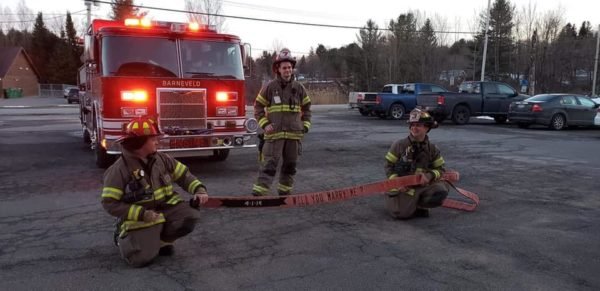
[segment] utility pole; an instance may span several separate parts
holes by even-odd
[[[485,28],[485,35],[484,46],[482,64],[480,81],[484,81],[485,73],[485,69],[487,57],[488,34],[490,17],[490,10],[491,0],[488,0],[488,4],[486,21]]]
[[[87,27],[91,24],[91,8],[92,4],[95,6],[99,6],[99,3],[94,0],[84,0],[84,3],[86,7],[86,14],[87,18],[86,29],[87,31]]]
[[[597,36],[596,52],[595,57],[595,61],[593,78],[592,91],[592,96],[595,97],[596,95],[596,82],[597,78],[598,62],[600,46],[600,25],[598,25]]]

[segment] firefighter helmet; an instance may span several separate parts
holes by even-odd
[[[296,58],[292,56],[291,52],[288,48],[283,48],[275,57],[272,67],[273,72],[276,74],[280,63],[283,62],[289,62],[292,64],[292,68],[295,68],[296,62]]]
[[[125,135],[119,138],[116,142],[120,142],[128,138],[138,137],[142,137],[146,136],[150,137],[154,136],[158,136],[162,134],[159,129],[154,119],[147,117],[136,117],[127,124],[125,128]]]
[[[430,128],[436,128],[439,126],[438,125],[434,118],[427,112],[417,108],[414,108],[410,113],[408,122],[409,124],[416,123],[422,123],[429,127]]]

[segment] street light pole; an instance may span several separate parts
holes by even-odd
[[[488,35],[490,16],[490,8],[491,0],[488,0],[488,4],[486,21],[485,28],[485,35],[484,46],[482,64],[480,81],[484,81],[485,71],[486,62],[487,56]]]
[[[600,46],[600,25],[598,25],[597,36],[596,52],[595,57],[595,61],[593,78],[592,91],[592,95],[593,97],[596,96],[596,82],[597,78],[598,62]]]

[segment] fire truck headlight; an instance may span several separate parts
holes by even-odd
[[[231,92],[219,91],[217,92],[216,93],[216,101],[220,102],[237,101],[238,97],[238,96],[237,92]]]
[[[146,102],[148,99],[148,95],[146,91],[141,90],[138,90],[134,91],[121,91],[121,100],[123,101],[142,102]]]
[[[258,124],[257,120],[253,118],[250,118],[246,120],[244,124],[245,127],[247,132],[252,133],[256,132],[258,129]]]

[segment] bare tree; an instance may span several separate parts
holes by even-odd
[[[273,51],[278,52],[285,47],[283,43],[280,39],[276,38],[272,40],[272,47]]]
[[[188,20],[196,22],[201,24],[205,24],[210,26],[214,26],[217,31],[223,31],[224,27],[224,18],[220,16],[216,16],[216,14],[221,14],[222,8],[222,0],[185,0],[185,8],[187,11],[191,11],[191,13],[188,13]]]
[[[53,16],[46,18],[47,28],[52,32],[57,35],[60,35],[62,31],[64,31],[65,16],[61,15],[55,15],[57,16]]]
[[[33,25],[35,18],[34,13],[33,15],[33,10],[28,7],[25,2],[25,0],[20,0],[17,5],[16,11],[17,17],[17,26],[19,30],[24,31],[29,30]]]
[[[436,37],[439,45],[446,46],[450,45],[448,41],[449,37],[447,33],[443,33],[443,31],[447,31],[449,26],[447,17],[444,16],[436,13],[433,17],[432,21],[433,27],[439,32],[436,32]]]
[[[3,20],[0,27],[4,33],[6,33],[12,28],[13,28],[15,20],[12,10],[8,6],[0,10],[4,15],[3,14],[2,20]]]
[[[541,33],[542,37],[542,41],[549,42],[547,43],[554,41],[558,35],[560,29],[563,25],[564,21],[564,9],[560,6],[555,10],[551,10],[546,12],[542,18],[537,21],[537,27]]]

